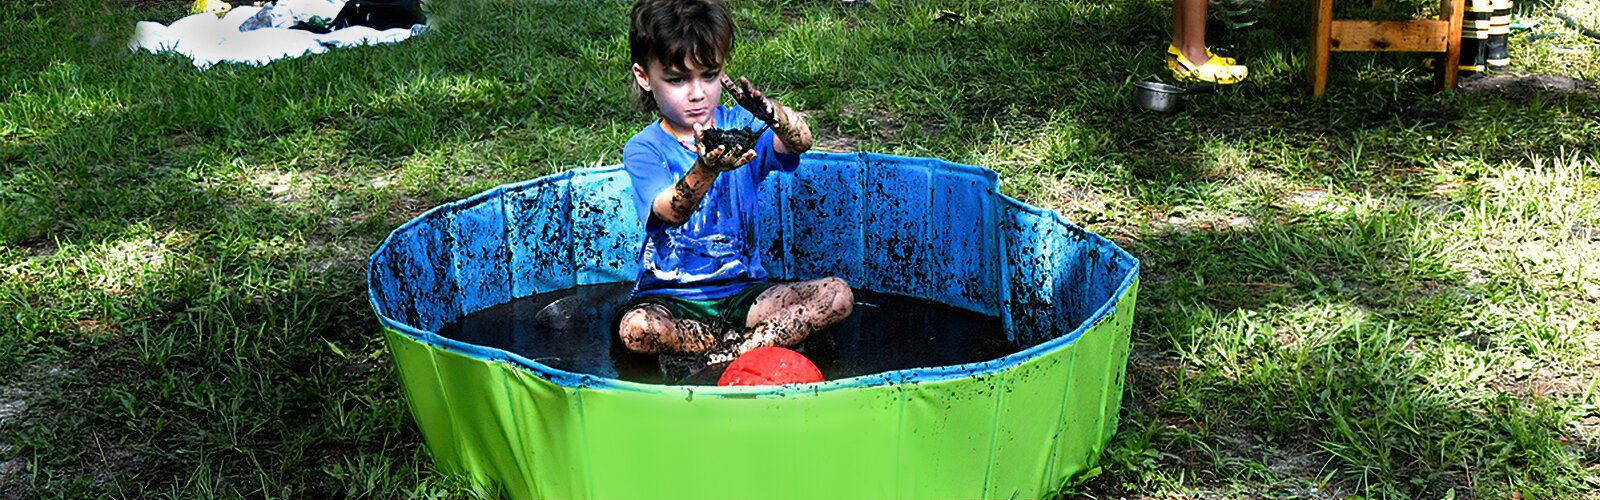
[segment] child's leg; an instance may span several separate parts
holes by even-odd
[[[625,347],[631,351],[643,354],[698,354],[713,348],[717,342],[715,330],[708,325],[694,320],[674,317],[666,306],[651,301],[635,305],[624,313],[618,325],[618,333]]]
[[[751,335],[729,352],[712,356],[732,358],[753,349],[766,346],[795,346],[816,331],[832,326],[850,315],[853,309],[854,298],[848,284],[840,278],[831,277],[807,282],[778,284],[761,293],[750,308],[746,318],[746,326],[752,329]],[[711,359],[717,363],[723,359]]]
[[[1197,64],[1202,64],[1209,59],[1205,42],[1205,25],[1207,18],[1208,0],[1174,0],[1174,25],[1173,42],[1184,54],[1187,59]]]

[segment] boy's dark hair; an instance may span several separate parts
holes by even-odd
[[[632,62],[648,70],[652,62],[684,71],[686,61],[693,61],[697,66],[710,67],[721,65],[732,51],[734,29],[730,13],[723,0],[638,0],[632,9],[629,42]],[[647,111],[656,109],[652,93],[633,85],[636,105]]]

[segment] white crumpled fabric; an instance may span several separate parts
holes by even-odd
[[[261,11],[261,7],[241,6],[233,9],[220,18],[214,14],[205,13],[188,16],[166,26],[153,22],[138,22],[129,43],[130,51],[146,50],[153,53],[172,52],[190,57],[198,70],[205,70],[218,63],[229,62],[261,66],[276,60],[320,53],[331,48],[399,42],[426,31],[426,24],[413,25],[410,29],[400,28],[379,31],[369,27],[357,26],[322,34],[284,28],[264,28],[240,32],[240,25]]]
[[[261,7],[259,12],[243,22],[239,27],[239,31],[248,31],[266,28],[288,28],[300,22],[306,22],[319,17],[330,22],[336,17],[345,4],[347,0],[278,0],[277,2]]]

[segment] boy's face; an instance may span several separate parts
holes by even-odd
[[[652,61],[646,69],[637,64],[631,66],[637,83],[643,89],[652,93],[660,112],[673,128],[681,133],[691,131],[694,124],[700,124],[708,128],[712,126],[712,109],[719,104],[723,69],[720,65],[713,67],[702,67],[691,61],[686,61],[683,68],[671,67]]]

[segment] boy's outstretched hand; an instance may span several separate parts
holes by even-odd
[[[747,110],[756,118],[769,125],[774,125],[775,115],[779,106],[776,102],[768,98],[758,90],[744,77],[739,78],[737,86],[730,76],[724,74],[721,79],[721,83],[726,91],[730,93],[736,102]]]
[[[700,155],[699,162],[706,167],[718,172],[724,172],[734,170],[753,160],[756,155],[755,151],[741,148],[732,152],[722,145],[710,151],[704,151],[701,147],[704,143],[703,137],[706,129],[703,125],[696,123],[694,127],[695,144],[692,149]]]
[[[799,154],[810,149],[812,142],[812,135],[804,119],[795,111],[766,96],[758,90],[744,77],[740,77],[737,86],[731,77],[723,74],[721,82],[725,90],[730,93],[736,102],[755,117],[768,125],[782,142],[786,153]]]

